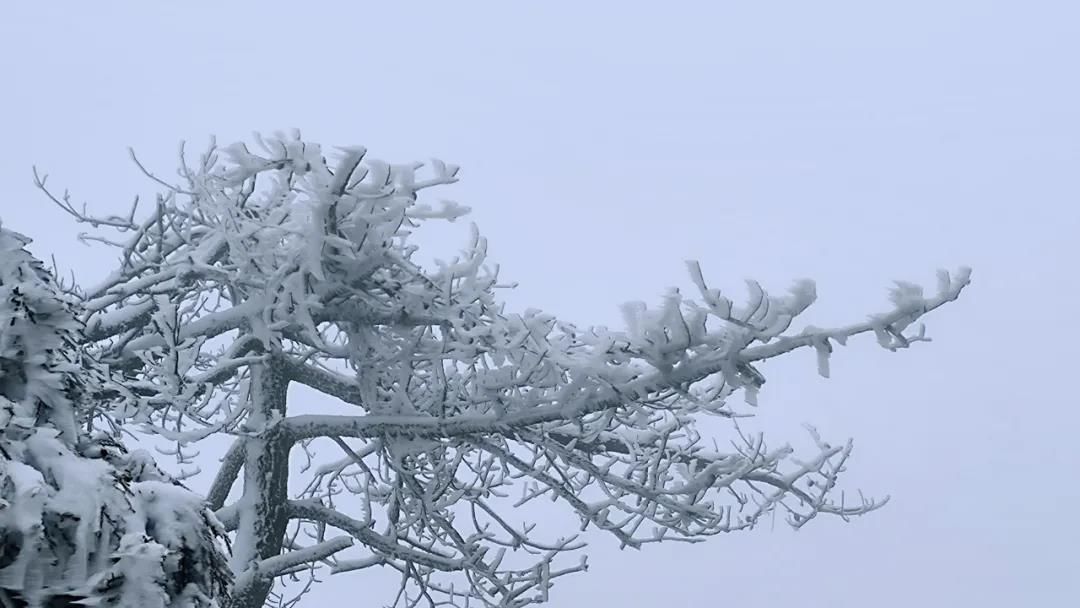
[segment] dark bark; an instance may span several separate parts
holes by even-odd
[[[240,534],[250,534],[254,549],[254,559],[263,560],[277,556],[282,552],[284,536],[290,516],[288,488],[289,454],[291,443],[285,435],[283,425],[268,424],[256,437],[247,440],[243,472],[244,496],[240,499],[245,508],[253,508],[254,518],[246,523],[241,520],[241,526],[250,526],[250,530],[241,530]],[[254,396],[260,401],[254,405],[261,420],[269,421],[286,415],[286,396],[289,380],[281,361],[273,356],[267,362],[253,369]],[[273,579],[258,577],[243,589],[236,589],[224,608],[262,608],[273,584]],[[235,574],[239,574],[251,564],[237,564],[233,565]]]

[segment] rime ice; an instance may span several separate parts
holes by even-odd
[[[451,201],[425,202],[426,190],[455,182],[458,168],[442,163],[389,163],[369,158],[364,147],[341,148],[333,155],[293,134],[208,149],[198,160],[183,159],[179,184],[162,184],[161,203],[144,219],[97,221],[55,196],[54,201],[80,220],[122,230],[121,263],[105,282],[80,292],[90,351],[113,370],[123,370],[111,408],[182,445],[225,432],[235,440],[210,488],[210,503],[233,538],[234,605],[258,608],[283,576],[324,566],[335,572],[383,566],[400,574],[403,586],[396,601],[516,607],[547,600],[554,580],[585,568],[569,556],[583,547],[574,534],[550,535],[513,510],[540,497],[561,503],[587,528],[601,529],[632,549],[674,538],[693,541],[754,526],[764,516],[779,510],[797,528],[822,515],[850,517],[874,510],[881,501],[835,499],[852,443],[830,444],[809,430],[817,450],[794,458],[792,449],[734,431],[728,452],[714,450],[696,423],[706,415],[730,420],[748,414],[733,396],[755,405],[767,382],[757,364],[800,349],[815,350],[819,374],[828,375],[832,345],[861,334],[875,334],[882,346],[896,350],[926,338],[905,330],[922,316],[959,296],[969,273],[938,275],[938,295],[929,299],[914,283],[896,283],[890,308],[866,321],[838,327],[791,329],[817,296],[813,281],[801,280],[779,297],[750,280],[748,299],[737,301],[709,286],[699,263],[688,264],[696,295],[672,290],[656,305],[637,302],[624,306],[625,331],[579,327],[537,310],[507,311],[498,297],[498,267],[487,262],[487,242],[474,225],[466,250],[427,269],[414,262],[411,236],[437,220],[457,220],[468,209]],[[301,415],[289,409],[288,386],[301,385],[344,403],[347,415]],[[302,483],[290,478],[290,457],[307,462]]]

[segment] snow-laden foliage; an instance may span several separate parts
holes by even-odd
[[[457,168],[440,162],[393,164],[367,159],[363,148],[342,148],[330,154],[296,134],[224,146],[213,145],[192,165],[183,157],[177,184],[143,171],[163,188],[147,217],[90,217],[63,196],[48,195],[81,221],[118,230],[120,237],[87,236],[120,249],[120,264],[102,283],[77,289],[96,356],[109,364],[128,390],[116,400],[115,411],[182,446],[220,432],[236,437],[212,485],[209,500],[235,538],[233,606],[255,607],[274,597],[273,580],[307,566],[339,572],[379,566],[396,571],[403,582],[396,604],[521,606],[546,600],[553,579],[584,568],[584,563],[562,559],[583,546],[576,536],[545,537],[511,508],[545,497],[571,508],[582,524],[611,533],[627,548],[664,540],[690,541],[754,526],[765,515],[780,511],[797,528],[821,514],[846,517],[867,513],[881,503],[834,492],[852,444],[829,444],[810,431],[819,450],[795,459],[789,446],[773,446],[737,430],[736,392],[752,404],[766,379],[755,364],[803,348],[815,350],[824,376],[833,347],[860,333],[873,333],[891,351],[926,338],[905,332],[920,316],[958,297],[970,274],[940,272],[937,293],[929,297],[912,284],[897,284],[892,309],[846,327],[792,330],[793,320],[816,299],[814,283],[799,281],[786,295],[771,295],[752,282],[750,303],[740,307],[709,285],[696,262],[689,269],[698,293],[693,299],[674,289],[656,309],[639,303],[625,305],[626,328],[578,327],[536,310],[508,312],[499,301],[497,268],[486,264],[486,240],[475,230],[464,254],[426,269],[413,261],[412,232],[433,219],[457,220],[468,211],[454,202],[423,203],[420,191],[456,181]],[[286,399],[289,385],[304,385],[353,408],[350,415],[297,414]],[[731,447],[723,451],[697,430],[703,416],[731,421]],[[298,447],[308,456],[300,495],[289,495],[290,459]],[[311,461],[317,445],[341,455]]]
[[[210,607],[226,596],[231,576],[221,542],[224,532],[202,498],[180,486],[160,470],[146,451],[127,452],[123,446],[102,433],[91,435],[83,423],[89,422],[87,402],[104,391],[102,372],[80,353],[81,327],[71,301],[58,291],[49,273],[24,249],[28,239],[0,227],[0,606],[14,606]]]

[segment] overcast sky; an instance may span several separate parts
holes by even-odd
[[[817,326],[852,321],[887,307],[886,289],[894,278],[933,284],[935,269],[972,265],[974,283],[962,299],[927,319],[933,343],[889,354],[867,337],[836,353],[831,381],[816,377],[812,352],[763,368],[769,378],[756,427],[805,447],[799,424],[813,421],[828,438],[857,440],[845,487],[893,497],[887,508],[850,523],[823,519],[796,534],[779,523],[695,546],[675,545],[620,552],[610,538],[595,538],[589,572],[560,580],[550,605],[557,608],[687,606],[849,607],[1064,606],[1078,596],[1080,417],[1075,387],[1080,219],[1080,2],[587,2],[456,3],[455,10],[392,2],[6,2],[0,24],[1,217],[5,225],[35,238],[35,251],[91,282],[108,268],[112,255],[76,243],[77,227],[32,188],[30,166],[36,164],[96,210],[122,212],[135,194],[155,191],[126,158],[131,145],[152,170],[171,175],[180,139],[201,147],[211,133],[224,142],[294,126],[324,146],[362,144],[376,157],[399,162],[435,156],[463,166],[462,182],[445,193],[470,206],[504,278],[521,283],[508,297],[513,308],[539,307],[581,324],[621,325],[618,304],[634,298],[656,303],[668,285],[688,285],[683,259],[700,259],[709,282],[737,291],[749,276],[778,291],[801,276],[817,279],[820,300],[806,317]],[[375,571],[326,581],[302,605],[378,606],[396,586],[393,573]],[[466,243],[461,227],[435,227],[429,255],[449,256]]]

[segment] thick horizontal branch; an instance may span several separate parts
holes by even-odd
[[[702,379],[723,369],[723,356],[715,355],[699,357],[692,366],[678,368],[670,373],[654,372],[627,384],[621,389],[604,386],[599,387],[578,399],[576,404],[553,403],[507,414],[464,414],[444,418],[412,415],[367,415],[363,416],[305,415],[291,417],[283,421],[287,434],[294,440],[331,436],[369,438],[387,435],[408,435],[427,438],[446,438],[479,435],[498,435],[513,434],[514,429],[552,422],[571,420],[590,413],[619,407],[638,398],[690,382]]]
[[[326,541],[313,546],[289,552],[257,562],[237,576],[233,584],[233,595],[243,597],[256,582],[274,578],[294,568],[325,559],[353,545],[353,538],[343,536]]]
[[[397,312],[378,313],[358,307],[338,304],[326,307],[311,316],[315,324],[346,322],[364,326],[378,325],[414,327],[439,325],[447,321],[439,317],[408,314],[403,311]],[[93,342],[101,341],[149,324],[156,309],[152,300],[127,306],[113,310],[97,312],[91,315],[87,322],[84,334],[87,340]],[[249,316],[260,312],[256,302],[250,301],[221,311],[209,314],[181,328],[181,340],[202,336],[213,337],[230,330],[244,327]],[[140,350],[160,344],[160,337],[149,335],[134,339],[128,346],[127,350]]]
[[[296,440],[325,436],[355,437],[360,438],[403,434],[428,438],[447,438],[473,435],[512,434],[514,429],[552,422],[572,420],[591,413],[617,408],[635,400],[702,380],[732,365],[738,367],[752,362],[771,358],[802,347],[810,347],[823,338],[844,338],[890,327],[895,324],[917,318],[956,298],[970,280],[968,272],[965,268],[950,289],[936,298],[926,301],[919,310],[900,308],[885,315],[880,315],[867,322],[832,330],[821,330],[799,336],[782,337],[773,342],[732,353],[723,349],[700,355],[680,364],[670,371],[660,370],[642,375],[618,388],[611,386],[599,386],[581,393],[569,403],[552,403],[506,414],[470,414],[439,418],[427,416],[331,416],[309,415],[293,417],[284,422],[288,433]]]
[[[307,386],[325,394],[335,397],[347,403],[359,406],[363,405],[360,387],[356,382],[346,376],[309,365],[286,360],[285,368],[291,380]]]
[[[212,338],[232,330],[245,326],[249,316],[260,312],[260,305],[254,301],[248,301],[221,311],[212,313],[189,323],[184,324],[179,328],[178,343],[199,337]],[[125,353],[130,353],[165,344],[164,338],[154,333],[138,337],[127,344],[124,348]]]
[[[106,313],[99,313],[92,316],[84,331],[84,337],[91,342],[98,342],[124,333],[130,330],[143,327],[149,324],[156,308],[152,300],[137,305]]]

